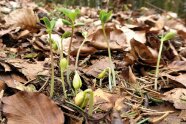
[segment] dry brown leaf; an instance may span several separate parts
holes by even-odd
[[[186,71],[186,61],[174,61],[168,65],[168,68],[172,70],[177,72],[180,71]]]
[[[115,102],[119,97],[119,95],[115,94],[110,94],[112,93],[105,92],[101,89],[96,89],[98,90],[94,91],[94,104],[99,106],[100,109],[105,111],[109,111],[108,110],[114,107]]]
[[[164,76],[165,76],[170,79],[174,81],[176,81],[177,84],[177,82],[181,84],[185,87],[186,87],[186,74],[181,74],[177,76],[173,76],[169,74],[163,73],[159,75]]]
[[[163,94],[166,96],[163,98],[163,100],[168,101],[174,104],[174,107],[177,109],[186,109],[186,89],[182,88],[176,88],[174,89],[169,91]]]
[[[33,80],[32,79],[36,78],[37,75],[47,75],[49,74],[49,70],[44,69],[44,66],[43,66],[45,62],[41,61],[40,61],[33,63],[29,63],[21,59],[10,59],[5,61],[11,64],[15,67],[22,73],[27,77],[27,79]]]
[[[90,75],[96,77],[97,77],[99,73],[108,67],[109,67],[109,61],[108,57],[104,57],[106,58],[103,58],[99,60],[94,61],[94,63],[90,66],[87,68],[86,68],[83,70],[85,74],[86,73],[88,75]]]
[[[9,25],[17,27],[20,27],[28,29],[32,29],[37,27],[38,18],[35,14],[33,10],[29,8],[22,8],[24,9],[19,9],[15,10],[8,15],[5,19],[6,20],[6,24]]]
[[[157,61],[157,57],[158,55],[157,51],[151,48],[140,42],[139,42],[134,39],[132,39],[131,42],[132,52],[134,52],[133,56],[136,56],[140,58],[144,63],[149,64],[155,65]]]
[[[107,25],[105,28],[106,34],[108,38],[108,39],[110,42],[110,48],[113,50],[123,50],[129,47],[129,45],[126,40],[126,36],[124,32],[120,29],[116,28],[117,27],[112,25],[110,26]],[[88,40],[92,42],[89,43],[94,46],[97,49],[107,49],[107,43],[104,38],[103,32],[101,27],[98,27],[97,30],[92,33],[88,36]]]
[[[64,117],[63,112],[59,109],[55,103],[46,96],[44,94],[27,92],[20,92],[12,96],[6,97],[4,97],[2,101],[3,103],[3,112],[5,116],[7,119],[7,124],[63,124],[64,122]]]

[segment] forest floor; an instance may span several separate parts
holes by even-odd
[[[0,120],[2,124],[77,124],[88,123],[92,124],[96,123],[105,124],[145,124],[149,123],[168,124],[185,124],[186,122],[186,34],[185,20],[179,18],[175,13],[157,10],[157,8],[142,8],[138,10],[130,10],[130,7],[125,10],[113,12],[110,19],[105,24],[105,32],[111,51],[113,66],[110,63],[108,55],[108,45],[105,39],[99,15],[100,11],[99,9],[84,7],[66,7],[71,10],[79,8],[80,13],[76,20],[77,25],[72,34],[71,27],[64,24],[61,19],[68,19],[60,12],[55,8],[65,8],[61,5],[56,5],[52,3],[43,6],[39,6],[35,3],[24,0],[20,2],[1,0],[0,3],[0,91],[1,109]],[[49,36],[45,27],[44,22],[40,20],[42,17],[54,18],[56,22],[51,35],[54,44],[56,49],[53,49],[54,67],[54,95],[50,97],[51,85],[51,55],[49,41]],[[61,75],[59,63],[60,59],[60,46],[62,42],[64,58],[68,56],[69,45],[71,41],[71,37],[67,37],[61,38],[66,31],[71,32],[72,40],[69,63],[68,68],[64,70],[64,77],[67,97],[65,98],[61,81]],[[77,95],[75,95],[73,86],[71,86],[67,83],[67,69],[70,73],[69,78],[71,85],[75,82],[82,81],[82,85],[76,92],[90,91],[83,97],[83,103],[79,107],[75,102]],[[158,77],[155,75],[161,40],[168,32],[175,32],[175,36],[163,42],[161,58],[159,69]],[[86,41],[80,50],[80,56],[76,67],[77,53],[83,41]],[[93,112],[89,113],[91,106],[91,100],[93,100]],[[114,74],[116,78],[116,86],[113,82]],[[157,89],[155,89],[155,81],[157,78]],[[115,73],[112,73],[111,68],[115,69]],[[100,79],[99,75],[100,73],[104,74]],[[76,73],[77,78],[73,78]],[[93,93],[93,99],[90,94]]]

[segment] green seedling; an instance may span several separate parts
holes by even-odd
[[[101,88],[102,85],[102,80],[109,75],[108,74],[108,73],[110,69],[109,67],[103,70],[103,71],[99,73],[97,77],[100,81],[99,84]],[[109,84],[109,87],[112,87],[110,85],[112,84]]]
[[[54,92],[54,65],[53,50],[52,45],[53,41],[51,37],[52,31],[55,25],[56,21],[55,20],[51,20],[51,21],[46,17],[42,18],[42,19],[44,22],[46,29],[46,31],[49,35],[49,39],[50,49],[51,63],[51,83],[50,88],[51,86],[50,93],[50,97],[52,97]]]
[[[114,67],[112,60],[110,47],[109,43],[105,30],[105,23],[110,20],[112,13],[112,11],[108,12],[107,12],[103,10],[101,10],[99,14],[99,18],[101,21],[102,28],[104,36],[104,40],[106,41],[108,49],[109,62],[111,70],[111,75],[109,72],[109,85],[110,87],[111,85],[110,90],[112,89],[112,85],[115,86],[116,86],[116,81]],[[111,78],[112,76],[112,80]]]
[[[62,36],[60,46],[59,44],[60,48],[60,61],[59,65],[60,65],[61,79],[63,90],[63,92],[66,99],[67,97],[65,85],[64,78],[64,72],[67,68],[68,66],[68,62],[66,58],[64,58],[63,53],[63,39],[68,37],[72,34],[69,32],[65,32]]]
[[[83,46],[87,40],[87,32],[83,32],[82,34],[84,38],[84,39],[79,48],[76,56],[75,69],[76,71],[78,67],[78,64],[80,52]]]
[[[168,32],[168,33],[161,37],[160,42],[160,46],[158,56],[157,62],[156,66],[155,77],[154,89],[156,90],[159,88],[157,86],[158,82],[159,68],[161,56],[162,51],[163,47],[163,43],[166,41],[171,40],[169,39],[175,38],[173,37],[177,34],[173,32]]]
[[[82,91],[77,94],[74,100],[76,105],[82,108],[86,107],[86,106],[88,103],[89,101],[89,111],[88,112],[91,117],[93,112],[94,98],[94,94],[92,90],[91,89],[87,89],[84,91]]]
[[[81,12],[77,9],[75,10],[71,10],[64,8],[59,8],[61,9],[57,9],[64,14],[66,18],[67,19],[62,19],[63,24],[64,24],[71,27],[71,38],[68,50],[67,60],[68,64],[69,67],[70,59],[70,55],[72,43],[74,32],[75,26],[79,25],[75,23],[76,18],[77,18],[80,13]],[[70,71],[68,67],[67,68],[67,81],[70,87],[71,87],[71,85],[69,75]]]

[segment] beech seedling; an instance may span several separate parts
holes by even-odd
[[[160,42],[160,46],[158,56],[157,62],[156,66],[155,77],[154,89],[156,90],[159,88],[157,86],[158,82],[159,68],[161,57],[163,46],[163,44],[164,42],[169,40],[175,37],[176,33],[172,32],[169,32],[167,33],[163,36],[161,37]]]
[[[67,59],[68,65],[69,67],[70,61],[70,55],[72,43],[74,32],[75,26],[79,25],[75,23],[76,18],[77,18],[80,13],[80,10],[79,9],[73,10],[68,9],[64,8],[59,8],[61,9],[57,9],[64,14],[66,18],[67,19],[62,19],[63,24],[71,27],[71,37],[69,46],[68,51]],[[67,81],[70,87],[71,87],[70,78],[69,80],[69,75],[70,71],[68,67],[67,68]]]
[[[55,20],[51,20],[51,21],[46,17],[42,18],[42,19],[44,22],[46,29],[47,34],[48,32],[49,38],[50,50],[51,64],[51,83],[50,88],[51,86],[50,91],[50,97],[52,97],[54,92],[54,65],[53,50],[53,46],[54,48],[56,47],[52,44],[54,43],[51,37],[52,31],[55,25],[56,21]]]
[[[108,12],[104,10],[101,10],[99,14],[99,18],[101,21],[102,28],[104,36],[104,40],[105,40],[107,44],[108,50],[109,63],[111,70],[111,75],[109,72],[109,87],[111,91],[112,87],[112,86],[116,86],[116,81],[114,67],[112,60],[110,46],[110,44],[105,31],[105,23],[110,20],[112,13],[112,11]]]
[[[60,63],[59,61],[61,75],[61,79],[63,91],[65,98],[67,98],[66,90],[65,86],[64,77],[64,72],[67,68],[68,66],[68,62],[66,58],[64,58],[63,53],[63,39],[68,37],[72,34],[70,32],[66,32],[62,35],[61,40],[61,42],[59,46],[60,46]]]

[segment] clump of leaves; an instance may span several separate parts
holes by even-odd
[[[160,45],[158,57],[157,62],[155,74],[155,78],[154,89],[157,90],[158,89],[157,85],[158,83],[156,82],[158,82],[159,68],[161,56],[163,47],[163,44],[164,42],[169,40],[175,37],[176,33],[172,32],[169,32],[167,33],[163,36],[161,37],[160,41]]]
[[[54,61],[53,54],[53,50],[54,44],[53,46],[54,43],[51,36],[53,28],[54,28],[56,21],[54,19],[50,21],[47,17],[45,17],[41,19],[44,21],[44,22],[46,29],[47,34],[48,32],[49,38],[50,50],[51,64],[51,83],[50,88],[51,86],[50,91],[50,97],[52,97],[54,92]]]
[[[108,12],[104,10],[101,10],[99,14],[99,18],[101,21],[102,28],[104,36],[104,40],[106,41],[108,49],[108,54],[110,67],[111,69],[111,74],[109,71],[109,88],[111,91],[112,87],[112,86],[116,86],[116,81],[114,67],[112,60],[110,46],[109,41],[106,34],[105,29],[105,23],[110,20],[112,13],[112,11]]]
[[[72,43],[74,32],[75,26],[80,25],[77,23],[75,23],[76,18],[77,18],[80,13],[80,10],[79,9],[73,10],[68,9],[64,8],[59,8],[61,9],[57,9],[64,14],[66,18],[67,19],[62,19],[63,24],[64,24],[71,27],[71,37],[69,46],[68,51],[67,59],[68,65],[69,67],[70,59],[70,55]],[[71,87],[70,78],[69,80],[69,75],[70,71],[68,67],[67,68],[67,81],[70,87]]]

